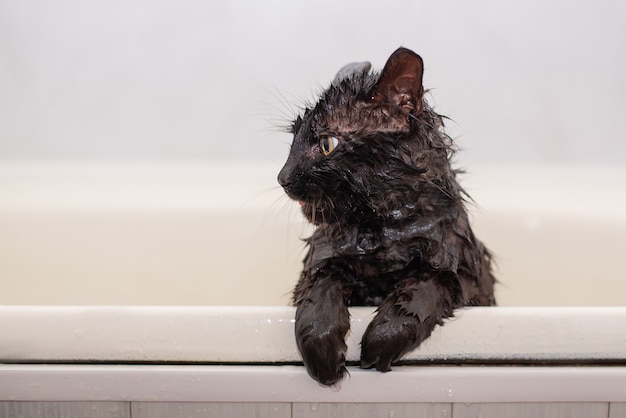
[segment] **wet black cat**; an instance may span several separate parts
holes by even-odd
[[[467,305],[491,305],[495,303],[489,253],[473,235],[464,206],[463,192],[450,165],[453,150],[450,138],[443,131],[442,118],[424,102],[422,82],[423,60],[412,51],[401,47],[392,54],[380,74],[370,72],[370,63],[350,64],[343,68],[315,105],[305,111],[291,126],[294,138],[288,159],[277,178],[287,195],[301,204],[303,213],[318,228],[308,240],[309,248],[293,298],[297,308],[295,329],[297,344],[309,374],[322,384],[331,385],[341,380],[345,372],[345,336],[349,328],[348,306],[378,306],[377,314],[368,326],[361,343],[361,367],[388,371],[393,362],[419,345],[443,319],[452,316],[454,309]]]

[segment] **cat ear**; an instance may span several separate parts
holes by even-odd
[[[356,62],[354,63],[350,63],[342,67],[338,72],[331,84],[336,87],[344,80],[350,78],[355,75],[361,73],[368,73],[372,65],[368,62]]]
[[[381,105],[388,104],[393,104],[400,107],[408,112],[416,114],[420,112],[423,108],[423,104],[422,100],[423,94],[422,78],[423,74],[423,62],[421,57],[409,49],[403,48],[399,48],[389,57],[381,74],[372,95],[372,100]]]

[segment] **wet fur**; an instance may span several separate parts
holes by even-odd
[[[341,380],[345,372],[345,336],[349,328],[348,306],[378,306],[377,314],[368,327],[361,342],[361,367],[388,371],[394,361],[415,348],[456,309],[466,305],[491,305],[495,303],[489,253],[473,234],[464,205],[463,193],[450,162],[453,151],[452,141],[444,132],[442,118],[431,109],[423,98],[421,57],[401,47],[392,55],[381,73],[370,73],[368,65],[356,65],[354,72],[345,71],[292,126],[294,138],[289,157],[279,176],[279,181],[289,197],[300,202],[304,215],[318,227],[309,240],[303,270],[294,291],[293,302],[297,307],[295,331],[297,344],[310,375],[322,384],[331,385]],[[320,140],[328,135],[339,138],[339,145],[327,156],[320,151]]]

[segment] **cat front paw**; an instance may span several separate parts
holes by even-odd
[[[341,381],[347,372],[345,365],[345,355],[347,348],[344,339],[345,331],[335,326],[329,326],[320,331],[318,327],[313,326],[305,328],[297,334],[297,339],[298,347],[303,358],[303,361],[309,375],[322,385],[331,386]]]
[[[379,312],[369,325],[361,341],[361,368],[370,368],[375,367],[378,371],[386,372],[391,370],[391,364],[397,360],[403,355],[417,346],[421,341],[418,337],[421,325],[418,318],[395,313],[391,310]]]

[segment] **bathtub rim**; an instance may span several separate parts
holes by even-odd
[[[295,308],[278,306],[10,306],[0,306],[0,335],[5,336],[0,348],[0,363],[65,363],[148,364],[160,363],[191,364],[274,364],[297,363],[301,361],[293,336]],[[415,350],[404,357],[406,361],[420,364],[480,364],[603,363],[626,364],[626,307],[473,307],[460,309]],[[354,363],[359,359],[361,337],[374,313],[372,307],[352,307],[351,312],[351,329],[347,339],[347,360]]]
[[[555,365],[551,366],[417,365],[395,366],[390,374],[349,366],[350,376],[338,392],[320,386],[311,379],[301,365],[276,365],[158,364],[201,352],[202,359],[214,348],[204,331],[211,319],[237,325],[238,334],[226,325],[219,333],[227,344],[247,342],[248,354],[265,350],[276,352],[277,346],[295,362],[299,360],[293,337],[293,307],[89,306],[0,306],[0,334],[7,336],[0,345],[0,399],[18,401],[73,401],[86,400],[213,402],[440,402],[451,403],[506,402],[626,402],[623,384],[626,379],[626,331],[622,326],[626,317],[626,307],[525,308],[511,307],[468,308],[456,313],[457,317],[435,331],[429,340],[408,356],[422,361],[426,358],[454,360],[455,355],[467,360],[469,353],[479,353],[477,342],[495,337],[482,353],[492,355],[514,344],[519,349],[535,349],[532,358],[557,360],[564,343],[576,350],[569,353],[595,363],[579,366]],[[348,340],[350,358],[358,358],[358,341],[372,313],[372,308],[352,308],[352,331]],[[596,346],[622,353],[619,365],[597,365],[603,356]],[[132,348],[129,364],[113,364],[128,347]],[[124,325],[123,332],[111,332],[111,315]],[[41,353],[53,353],[59,349],[65,349],[65,359],[54,355],[41,360]],[[588,345],[571,332],[582,326]],[[163,355],[155,357],[149,349],[152,344]],[[258,327],[269,318],[272,325],[264,329]],[[518,333],[518,339],[510,342],[510,332]],[[536,349],[553,346],[550,354]],[[151,326],[147,340],[141,332]],[[541,339],[551,337],[547,345]]]

